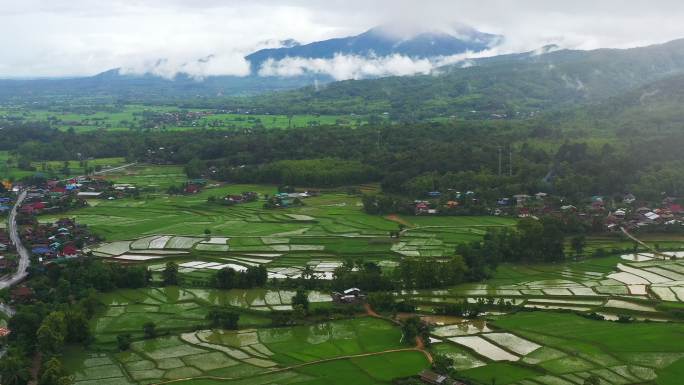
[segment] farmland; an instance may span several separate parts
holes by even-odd
[[[297,276],[302,268],[308,264],[321,274],[329,274],[346,259],[373,261],[390,268],[403,256],[436,257],[450,255],[458,243],[479,239],[488,228],[514,225],[514,220],[490,217],[406,218],[402,220],[411,225],[400,240],[389,238],[389,232],[398,230],[400,224],[387,218],[365,214],[362,210],[360,197],[333,190],[305,200],[304,206],[278,210],[263,208],[263,200],[228,207],[208,202],[208,198],[253,191],[263,197],[277,192],[275,186],[261,185],[227,185],[209,187],[197,194],[172,196],[164,193],[143,193],[140,197],[112,200],[90,200],[91,207],[66,213],[104,238],[107,242],[92,248],[95,256],[122,260],[154,262],[160,259],[174,258],[181,264],[182,272],[201,278],[203,274],[194,262],[215,263],[203,269],[209,272],[226,265],[246,267],[265,263],[273,277]],[[107,177],[119,183],[130,183],[143,188],[159,191],[187,180],[179,167],[139,165]],[[41,217],[41,221],[54,221],[56,217]],[[212,235],[207,240],[206,230]]]
[[[125,159],[120,157],[92,159],[80,161],[78,160],[56,161],[36,161],[29,163],[32,169],[19,169],[17,157],[6,151],[0,151],[0,179],[7,179],[18,180],[29,175],[39,174],[47,177],[66,178],[76,175],[86,175],[88,170],[97,170],[120,166],[125,164]]]
[[[77,385],[104,384],[153,384],[171,381],[182,384],[389,384],[393,378],[414,375],[429,365],[425,354],[409,344],[402,343],[399,327],[389,322],[360,315],[344,319],[318,321],[301,325],[273,327],[272,312],[291,311],[295,290],[278,288],[217,290],[207,287],[218,270],[228,267],[241,272],[252,266],[265,265],[269,278],[298,278],[307,265],[321,278],[328,278],[347,259],[377,262],[382,269],[392,270],[403,257],[434,258],[451,255],[458,244],[481,239],[488,229],[514,226],[516,220],[496,217],[374,216],[363,213],[360,196],[337,190],[322,191],[322,195],[306,198],[302,206],[279,209],[263,208],[264,197],[277,191],[272,185],[209,185],[198,194],[168,195],[165,190],[188,180],[180,167],[141,164],[105,176],[115,182],[134,184],[145,191],[134,198],[90,201],[90,207],[65,213],[106,239],[90,248],[93,258],[144,265],[152,272],[152,288],[117,290],[98,296],[104,306],[89,323],[95,339],[89,348],[69,348],[64,360]],[[417,305],[417,314],[433,319],[431,354],[451,357],[459,377],[480,384],[551,385],[580,385],[593,374],[607,384],[677,384],[684,352],[671,336],[684,332],[678,323],[644,321],[675,321],[672,311],[683,301],[684,255],[674,251],[670,260],[644,250],[553,264],[502,264],[489,280],[435,290],[394,291],[395,297]],[[441,305],[481,300],[493,304],[503,301],[511,303],[513,311],[491,312],[476,320],[433,316]],[[238,331],[209,329],[205,317],[212,306],[232,308],[240,314]],[[227,207],[208,200],[252,190],[262,197],[256,201]],[[162,273],[168,260],[178,263],[182,287],[161,287]],[[632,246],[620,238],[600,237],[588,239],[588,249]],[[677,237],[653,234],[645,238],[671,250],[682,249],[682,241]],[[313,308],[330,308],[332,300],[328,292],[312,291],[307,294]],[[117,336],[128,333],[134,339],[128,352],[117,351]],[[156,325],[159,334],[152,339],[143,337],[142,326],[150,321]],[[388,234],[406,226],[398,239]],[[601,316],[603,321],[585,318],[593,312]],[[631,323],[614,322],[629,315]],[[53,221],[57,217],[41,216],[40,221]],[[377,186],[362,186],[370,192]]]
[[[100,384],[150,384],[185,378],[183,384],[255,383],[274,384],[278,383],[335,384],[355,383],[384,384],[397,377],[415,374],[428,365],[423,353],[402,343],[400,329],[387,321],[364,317],[277,328],[272,327],[265,309],[278,310],[294,292],[257,290],[220,290],[168,287],[136,290],[119,290],[101,295],[100,300],[106,305],[90,323],[96,339],[88,349],[69,348],[65,362],[75,376],[77,385]],[[455,317],[436,318],[437,326],[431,331],[433,342],[429,349],[433,355],[442,354],[454,359],[454,367],[462,377],[481,384],[562,385],[580,384],[591,375],[597,375],[606,384],[656,383],[660,385],[676,385],[684,351],[678,338],[684,331],[681,324],[653,322],[621,323],[591,320],[575,314],[533,311],[502,315],[490,315],[484,320],[468,320]],[[204,325],[207,308],[213,305],[230,306],[240,310],[240,329],[235,331],[208,329]],[[134,339],[130,351],[116,352],[115,337],[122,333],[131,333]],[[157,323],[159,336],[152,339],[142,339],[141,326],[149,321]],[[312,292],[309,297],[313,302],[324,306],[330,299],[324,295]]]
[[[658,384],[677,384],[666,378],[661,379],[658,374],[672,366],[671,370],[679,367],[678,361],[684,356],[684,349],[674,336],[684,332],[681,326],[656,323],[623,324],[589,320],[575,315],[532,312],[493,318],[490,326],[499,330],[495,333],[473,333],[468,336],[475,341],[473,346],[481,352],[490,356],[487,364],[462,371],[464,376],[487,383],[493,379],[502,384],[568,384],[579,383],[592,374],[597,375],[607,384],[618,384],[645,383],[657,379]],[[484,350],[487,341],[508,354],[502,357],[494,355]],[[458,346],[463,337],[452,337],[445,345],[455,341]],[[440,343],[435,346],[448,352],[456,348],[442,347]]]
[[[398,328],[389,322],[371,318],[361,318],[325,322],[313,325],[273,328],[268,326],[268,319],[251,313],[241,314],[241,329],[237,331],[202,329],[203,319],[202,305],[248,297],[258,301],[260,293],[242,292],[200,292],[174,288],[167,288],[163,290],[131,291],[117,292],[104,298],[109,304],[107,310],[96,318],[93,323],[97,338],[95,345],[88,350],[78,349],[69,352],[68,366],[75,375],[76,384],[82,385],[98,383],[158,383],[175,379],[194,378],[181,383],[214,383],[212,379],[234,380],[259,378],[264,383],[286,381],[290,383],[322,383],[329,380],[326,370],[343,367],[348,377],[360,381],[364,379],[369,383],[385,383],[400,374],[410,375],[427,366],[427,359],[422,353],[401,344],[401,334]],[[112,353],[108,346],[114,334],[129,331],[135,333],[143,323],[152,319],[160,322],[160,331],[174,331],[174,334],[133,342],[129,352]],[[264,298],[276,296],[286,297],[287,293],[270,292]],[[384,367],[388,364],[397,369],[390,372]],[[343,384],[343,379],[337,378],[333,383]]]
[[[101,130],[111,131],[134,130],[163,130],[174,131],[213,128],[227,130],[240,130],[256,128],[271,129],[283,129],[316,125],[337,125],[353,127],[366,123],[366,118],[346,115],[311,115],[303,114],[288,116],[284,115],[254,114],[247,111],[236,113],[221,111],[171,107],[173,106],[113,105],[89,106],[46,109],[38,109],[16,106],[0,106],[0,121],[40,122],[61,130],[68,130],[72,129],[76,132],[85,132]]]

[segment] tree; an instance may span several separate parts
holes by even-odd
[[[301,320],[305,318],[307,314],[307,311],[302,304],[292,304],[293,310],[291,314],[293,319],[297,320]]]
[[[575,236],[571,239],[571,246],[574,251],[576,256],[580,256],[583,252],[584,248],[586,244],[586,237],[583,233],[579,235]]]
[[[121,335],[117,335],[117,345],[119,350],[122,351],[126,351],[130,348],[131,342],[131,335],[129,334],[119,334]]]
[[[317,277],[314,270],[312,266],[307,264],[302,271],[300,278],[300,282],[305,288],[309,289],[313,289],[316,285]]]
[[[303,310],[308,313],[309,305],[308,295],[305,290],[300,288],[296,292],[296,293],[292,298],[292,304],[293,308],[297,305],[298,305],[302,306]]]
[[[230,330],[238,330],[239,314],[227,308],[214,308],[209,310],[209,311],[205,319],[209,320],[212,327],[217,327]]]
[[[52,357],[51,359],[44,364],[42,373],[39,379],[38,385],[69,385],[73,384],[74,380],[72,377],[68,376],[62,366],[62,364],[56,357]]]
[[[164,270],[162,274],[163,278],[163,283],[166,285],[178,285],[178,265],[173,261],[167,263]]]
[[[402,327],[403,341],[410,343],[414,341],[417,336],[423,338],[424,342],[428,341],[428,337],[429,329],[426,323],[421,320],[418,316],[413,316],[403,321]]]
[[[205,164],[201,160],[197,158],[193,158],[186,164],[184,169],[187,176],[192,179],[199,178],[201,177],[203,172],[205,168]]]
[[[4,385],[23,385],[27,384],[30,378],[29,368],[30,364],[21,351],[12,349],[0,360],[0,376]]]
[[[450,357],[444,354],[435,354],[434,359],[432,366],[435,372],[445,375],[449,375],[452,367],[455,361]]]
[[[88,296],[80,301],[80,304],[84,311],[86,318],[90,319],[94,315],[97,308],[102,305],[97,296],[96,291],[91,289],[88,294]]]
[[[92,337],[89,325],[84,311],[80,309],[70,309],[65,314],[65,319],[67,330],[66,341],[72,343],[82,343],[86,344],[91,343]]]
[[[38,346],[41,352],[47,354],[54,354],[60,351],[64,344],[67,334],[67,327],[64,312],[52,312],[44,319],[37,331],[37,336]]]
[[[374,310],[379,311],[386,311],[390,312],[395,310],[395,297],[389,292],[378,292],[376,293],[370,293],[367,298],[367,301]]]
[[[237,273],[234,269],[230,268],[223,268],[216,273],[216,286],[220,289],[230,289],[236,287]]]
[[[150,339],[156,337],[157,334],[156,329],[156,324],[153,322],[148,322],[143,325],[143,331],[145,338]]]

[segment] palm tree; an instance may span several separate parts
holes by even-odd
[[[28,372],[26,361],[19,352],[13,351],[5,356],[0,362],[0,376],[2,379],[4,385],[23,385],[27,383],[30,378],[29,371]]]

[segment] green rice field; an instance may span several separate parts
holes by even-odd
[[[502,384],[580,384],[591,375],[597,375],[604,384],[630,384],[655,383],[663,385],[678,384],[671,376],[681,369],[681,360],[684,355],[684,349],[677,337],[684,332],[684,326],[680,324],[648,323],[623,324],[612,322],[589,320],[576,315],[544,312],[526,312],[512,315],[496,316],[488,325],[493,331],[483,332],[477,329],[470,331],[463,327],[455,329],[454,335],[432,346],[434,350],[456,358],[462,357],[457,364],[463,377],[485,384],[493,383]]]
[[[79,348],[68,351],[66,364],[75,377],[77,385],[101,383],[112,384],[149,384],[184,379],[184,384],[243,383],[275,384],[288,383],[317,384],[327,382],[342,384],[349,380],[358,381],[354,383],[386,384],[395,377],[413,375],[428,365],[424,354],[401,343],[400,329],[391,322],[367,317],[326,322],[310,325],[275,328],[260,323],[259,317],[249,316],[239,331],[214,330],[192,325],[192,318],[199,310],[180,305],[194,303],[195,294],[181,289],[170,289],[178,292],[132,291],[117,292],[111,296],[107,314],[116,313],[115,318],[127,317],[126,321],[118,320],[101,327],[108,315],[99,316],[93,326],[98,337],[122,331],[148,321],[154,306],[167,306],[163,318],[180,315],[159,330],[175,330],[175,333],[145,340],[140,339],[133,343],[129,351],[117,353],[107,348],[108,342],[99,337],[94,346],[86,350]],[[330,370],[344,370],[344,376],[330,376]],[[138,304],[141,310],[132,309],[118,310],[122,306],[130,307]],[[221,294],[225,298],[236,298],[238,294]],[[112,330],[119,327],[111,324],[126,325],[123,329]],[[246,293],[247,296],[258,297],[258,293]],[[130,303],[133,297],[142,302]]]

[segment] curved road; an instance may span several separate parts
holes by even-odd
[[[8,227],[11,241],[15,246],[19,255],[19,264],[16,272],[12,275],[0,279],[0,289],[4,289],[12,286],[23,280],[27,275],[27,270],[30,262],[29,253],[21,241],[21,240],[16,222],[16,217],[18,209],[21,205],[27,195],[27,191],[22,191],[19,195],[15,204],[8,218]]]
[[[20,257],[17,271],[12,275],[0,279],[0,289],[4,289],[12,286],[23,280],[27,275],[27,269],[30,263],[29,252],[24,246],[21,240],[16,222],[16,217],[18,209],[21,205],[27,195],[27,191],[22,191],[19,195],[15,204],[8,218],[8,223],[10,238],[14,244]],[[7,304],[0,303],[0,312],[3,312],[11,318],[15,315],[15,310]],[[0,358],[6,354],[6,349],[4,346],[0,351]]]

